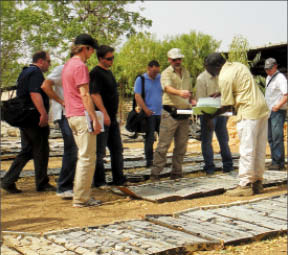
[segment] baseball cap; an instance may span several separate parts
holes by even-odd
[[[273,58],[269,58],[265,60],[264,70],[265,69],[271,69],[276,63],[277,65],[277,61]]]
[[[180,58],[184,58],[184,56],[179,48],[173,48],[169,50],[167,54],[168,58],[175,59]]]
[[[93,39],[89,34],[84,34],[86,33],[82,34],[81,34],[76,37],[74,43],[76,45],[85,45],[90,46],[95,49],[98,49],[98,45],[97,40]]]

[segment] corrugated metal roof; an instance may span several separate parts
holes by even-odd
[[[286,46],[288,45],[287,42],[283,42],[281,43],[267,44],[268,45],[259,46],[248,49],[251,50],[258,50],[270,48],[277,47],[281,47]]]

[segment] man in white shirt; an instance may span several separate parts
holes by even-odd
[[[73,197],[73,183],[75,172],[76,165],[77,161],[77,147],[75,143],[71,129],[65,116],[65,111],[64,106],[62,81],[61,76],[64,65],[61,65],[54,68],[43,83],[41,87],[44,92],[48,95],[52,102],[51,111],[53,122],[57,122],[61,130],[62,135],[64,143],[64,151],[62,161],[62,165],[59,176],[56,195],[66,199]]]
[[[283,135],[283,129],[286,115],[287,107],[287,79],[283,74],[278,71],[277,66],[278,68],[277,61],[273,58],[266,59],[264,68],[266,73],[267,73],[265,94],[265,98],[270,111],[270,116],[268,120],[268,140],[270,148],[271,154],[272,163],[269,167],[270,170],[280,170],[285,169],[284,163],[285,163]]]

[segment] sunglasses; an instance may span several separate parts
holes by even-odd
[[[177,59],[172,59],[173,62],[180,61],[182,61],[182,58],[175,58]]]
[[[112,61],[114,60],[114,56],[112,57],[104,58],[105,60]]]

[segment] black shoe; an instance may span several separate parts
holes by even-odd
[[[214,173],[214,171],[205,171],[207,176],[213,175]]]
[[[94,187],[98,188],[102,186],[106,186],[107,185],[106,182],[99,182],[97,183],[92,183],[92,187]]]
[[[152,175],[151,173],[150,178],[150,180],[154,182],[159,181],[160,181],[160,176],[158,175]]]
[[[170,179],[172,180],[176,180],[184,177],[183,176],[182,174],[171,174]]]
[[[17,188],[15,183],[7,185],[2,183],[1,185],[2,189],[3,189],[9,193],[13,194],[20,193],[23,191],[18,189]]]
[[[268,169],[271,170],[281,170],[281,167],[277,164],[270,164],[272,165],[268,166]]]
[[[223,173],[229,173],[235,169],[223,169]]]
[[[43,186],[37,189],[38,192],[51,191],[56,191],[56,188],[50,184],[48,183]]]

